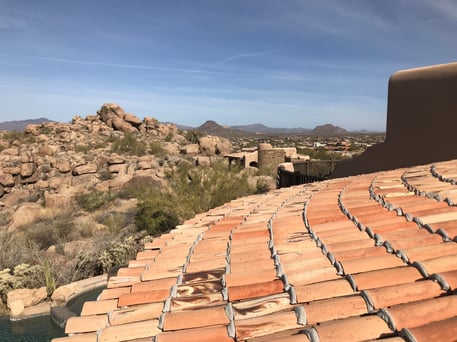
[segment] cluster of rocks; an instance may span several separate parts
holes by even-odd
[[[149,177],[159,185],[166,186],[165,171],[169,168],[184,162],[193,162],[198,165],[209,166],[217,159],[232,151],[232,144],[224,138],[207,136],[200,138],[198,144],[191,144],[174,124],[161,124],[155,119],[147,117],[141,120],[133,114],[127,113],[117,104],[104,104],[96,115],[89,115],[84,119],[79,116],[74,117],[71,123],[59,123],[51,122],[29,125],[24,130],[24,141],[0,142],[5,147],[0,153],[0,206],[4,208],[13,208],[16,212],[8,228],[14,229],[33,220],[33,212],[39,210],[38,200],[47,207],[66,207],[78,195],[90,189],[105,191],[119,190],[135,176]],[[126,134],[131,134],[144,145],[159,144],[164,152],[161,156],[150,154],[140,156],[111,153],[112,142],[116,139],[120,139]]]

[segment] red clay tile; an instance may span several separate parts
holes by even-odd
[[[450,290],[455,291],[457,288],[457,269],[455,270],[448,271],[446,272],[442,272],[437,275],[441,277],[442,277],[449,287]]]
[[[228,336],[227,326],[212,326],[208,327],[199,328],[191,329],[186,329],[177,331],[169,332],[157,333],[155,342],[212,342],[216,341],[221,342],[234,342],[233,338]]]
[[[148,320],[158,319],[162,312],[163,307],[163,303],[159,302],[160,303],[155,303],[139,305],[113,311],[109,315],[109,322],[112,326],[143,321]]]
[[[345,274],[353,274],[383,269],[395,267],[404,265],[404,262],[399,258],[392,254],[386,254],[379,256],[366,257],[357,259],[352,259],[341,262]]]
[[[379,309],[388,307],[393,305],[412,302],[430,298],[437,297],[444,293],[436,282],[429,280],[423,280],[410,283],[400,284],[372,289],[366,290],[365,291],[368,296],[369,300],[374,307],[374,309]]]
[[[396,250],[422,246],[433,245],[443,242],[442,237],[436,234],[423,233],[425,234],[419,234],[416,236],[409,238],[402,238],[393,240],[391,239],[388,240],[388,243]]]
[[[226,264],[226,260],[225,257],[214,257],[209,259],[201,261],[193,262],[189,262],[191,263],[187,264],[186,272],[194,273],[199,272],[218,269],[221,268],[225,268]]]
[[[257,259],[248,261],[240,262],[231,262],[230,265],[230,272],[234,274],[239,273],[247,272],[257,270],[275,269],[275,267],[273,259],[269,258],[270,259]]]
[[[123,267],[118,270],[117,275],[118,277],[127,276],[138,276],[144,271],[144,267]]]
[[[409,266],[401,266],[397,267],[372,271],[351,275],[355,282],[358,290],[362,290],[387,286],[399,284],[410,283],[423,278],[419,271],[415,267]]]
[[[276,272],[275,268],[265,269],[256,271],[252,271],[240,272],[228,274],[225,277],[226,286],[229,287],[252,284],[267,282],[277,279]]]
[[[128,267],[145,267],[155,262],[155,259],[143,259],[141,260],[130,260],[128,263]]]
[[[250,338],[268,335],[281,331],[299,328],[301,325],[297,323],[297,317],[294,311],[286,311],[248,319],[240,320],[235,323],[237,341],[243,341]]]
[[[373,247],[375,244],[374,240],[370,239],[367,234],[366,237],[363,238],[359,240],[346,241],[342,242],[333,243],[329,244],[330,243],[325,243],[325,248],[326,246],[327,251],[334,252],[364,248]]]
[[[434,273],[439,273],[454,270],[457,268],[457,254],[449,255],[441,257],[434,258],[420,261],[420,263],[424,268],[426,272],[430,275]]]
[[[434,257],[439,257],[448,255],[457,254],[457,244],[450,242],[439,242],[441,243],[431,245],[415,247],[409,248],[402,251],[411,263],[415,261],[436,258]]]
[[[135,283],[139,282],[141,277],[137,276],[120,276],[122,277],[112,276],[114,277],[110,277],[108,281],[107,288],[111,289],[112,288],[124,287],[131,286]]]
[[[119,298],[122,294],[130,293],[131,291],[131,287],[118,287],[120,288],[105,289],[101,292],[98,298],[98,300],[102,300],[115,299]]]
[[[404,328],[412,328],[421,326],[433,322],[451,318],[457,316],[457,296],[455,295],[446,296],[403,304],[395,305],[386,310],[391,321],[392,328],[398,331]]]
[[[153,259],[161,252],[158,250],[144,250],[146,251],[141,251],[137,253],[136,259],[138,260],[147,259]]]
[[[203,295],[221,292],[223,289],[222,282],[219,280],[212,280],[214,281],[209,281],[197,283],[186,285],[181,285],[177,286],[177,293],[176,297],[188,296]]]
[[[83,305],[80,316],[94,315],[101,314],[105,314],[113,310],[117,309],[118,300],[116,299],[111,299],[107,300],[87,301],[83,304]]]
[[[91,316],[77,317],[79,316],[70,317],[67,321],[65,327],[65,333],[68,334],[81,333],[94,332],[106,327],[108,324],[108,319],[107,315],[89,315]]]
[[[412,340],[418,342],[441,341],[455,341],[457,334],[457,317],[452,317],[452,318],[431,323],[402,331],[402,335],[409,338],[407,340]]]
[[[187,311],[177,311],[164,314],[163,325],[163,331],[179,330],[218,325],[228,325],[230,322],[225,311],[225,306],[213,306],[215,307],[204,308]]]
[[[339,261],[343,261],[347,260],[356,259],[367,257],[379,256],[384,255],[386,254],[386,250],[384,247],[376,246],[370,246],[372,247],[367,247],[358,249],[354,249],[336,252],[332,253],[335,258],[335,260]],[[329,252],[333,252],[330,249]]]
[[[65,337],[55,338],[50,341],[52,342],[97,342],[97,337],[96,333],[84,333],[82,334],[77,334]]]
[[[211,270],[199,272],[195,272],[193,273],[187,272],[183,274],[182,281],[183,284],[189,284],[197,282],[214,280],[221,279],[222,277],[225,273],[225,269],[218,269],[214,270]]]
[[[320,342],[347,342],[362,341],[379,338],[384,335],[390,334],[391,332],[386,322],[381,317],[374,315],[370,315],[366,316],[363,316],[347,318],[323,323],[315,328],[318,334]]]
[[[132,293],[138,292],[142,292],[154,290],[170,289],[172,286],[176,284],[177,279],[173,277],[174,278],[166,278],[148,281],[141,282],[133,284],[131,290]]]
[[[119,307],[150,303],[159,302],[166,300],[170,294],[170,289],[161,289],[157,290],[154,290],[120,295],[118,305]]]
[[[281,265],[283,269],[284,273],[288,274],[296,272],[304,272],[310,270],[322,268],[331,266],[330,260],[321,253],[320,258],[312,258],[302,259],[298,258],[295,262],[288,262],[286,263],[281,261]]]
[[[309,270],[302,272],[298,272],[290,274],[287,274],[287,278],[289,283],[295,286],[297,286],[309,284],[316,283],[324,281],[332,280],[341,278],[341,276],[337,275],[337,270],[333,267],[322,268],[313,270]]]
[[[284,286],[281,280],[274,280],[272,281],[254,284],[228,287],[228,292],[229,300],[233,301],[256,298],[280,293],[284,292]]]
[[[367,304],[361,295],[352,295],[350,296],[338,297],[314,301],[304,305],[305,313],[306,311],[307,324],[311,325],[337,319],[360,315],[369,313],[368,312]]]
[[[146,321],[138,322],[119,325],[115,326],[111,326],[101,330],[98,334],[98,342],[126,341],[145,338],[151,338],[161,332],[158,326],[158,320],[148,320]]]
[[[225,305],[226,303],[221,293],[212,293],[212,294],[192,296],[186,297],[172,298],[170,304],[170,311],[172,312],[176,311],[191,310],[208,307],[215,306]]]
[[[341,279],[320,282],[313,284],[298,286],[294,286],[296,297],[298,303],[304,303],[316,300],[349,295],[354,293],[350,283],[344,278],[339,278]]]
[[[290,299],[288,293],[283,293],[281,294],[273,295],[265,297],[233,303],[233,307],[235,316],[235,322],[243,319],[247,319],[274,313],[276,312],[289,310],[293,307],[290,304]]]

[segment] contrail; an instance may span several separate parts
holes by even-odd
[[[101,66],[122,68],[137,69],[153,70],[162,71],[172,71],[192,73],[222,74],[234,74],[218,71],[212,71],[193,69],[178,68],[164,67],[150,66],[146,65],[126,64],[110,63],[89,61],[68,59],[51,57],[47,57],[31,56],[31,58],[46,61],[62,63],[89,65]]]

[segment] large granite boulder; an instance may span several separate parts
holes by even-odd
[[[198,139],[199,140],[200,153],[207,156],[212,156],[219,155],[223,156],[232,152],[233,148],[231,143],[226,139],[221,137],[215,136],[205,136]]]

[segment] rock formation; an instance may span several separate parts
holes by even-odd
[[[210,166],[214,158],[220,158],[232,151],[232,144],[226,139],[213,136],[200,137],[199,144],[190,144],[174,124],[163,124],[153,118],[147,117],[142,120],[133,114],[127,113],[118,105],[107,103],[98,110],[96,115],[89,115],[84,118],[76,115],[69,124],[52,122],[28,125],[25,129],[22,141],[1,138],[4,134],[0,133],[0,145],[4,147],[0,152],[0,207],[13,209],[18,212],[10,218],[9,230],[14,230],[29,222],[37,215],[40,205],[50,208],[61,208],[69,205],[75,197],[91,189],[102,191],[120,190],[126,182],[137,176],[149,177],[158,183],[165,185],[165,170],[178,164],[184,159],[193,158],[195,165]],[[134,155],[132,146],[124,146],[125,151],[117,153],[113,150],[115,142],[119,142],[128,135],[133,136],[132,140],[144,149],[145,155]],[[154,145],[155,149],[147,149]]]

